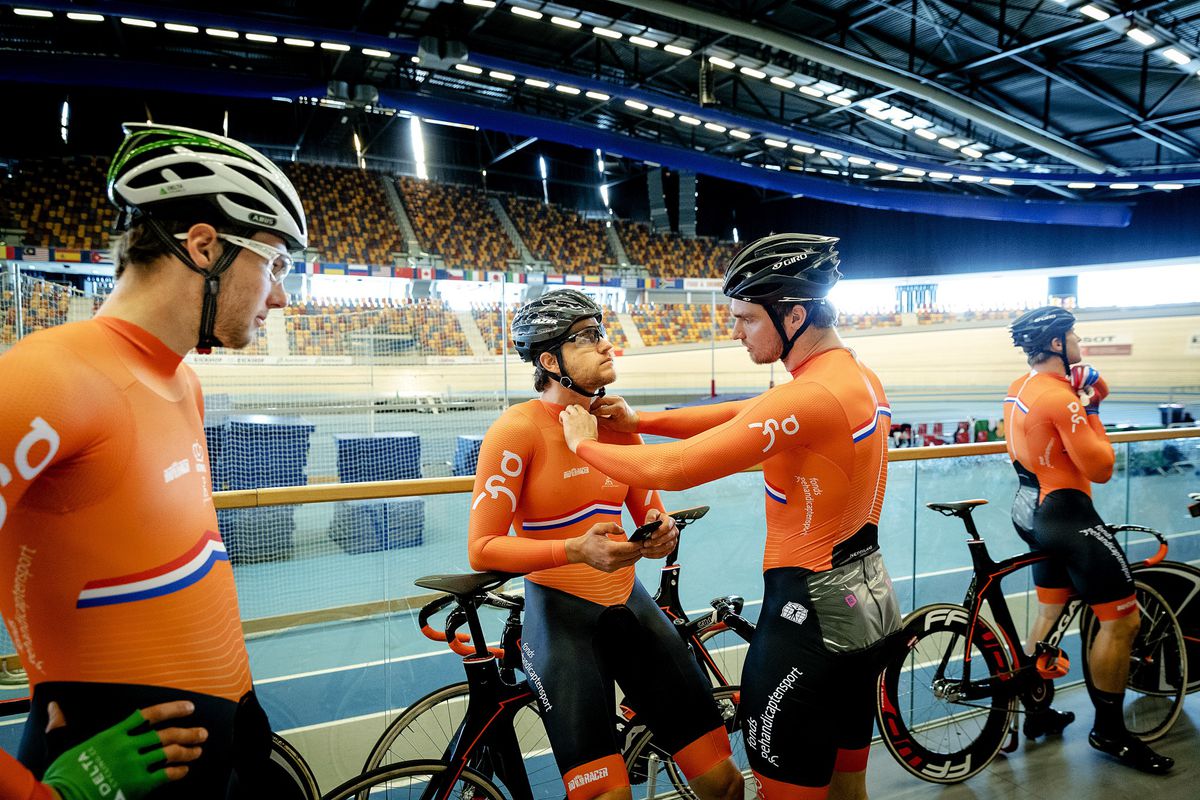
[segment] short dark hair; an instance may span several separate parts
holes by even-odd
[[[148,267],[162,257],[172,255],[173,251],[151,230],[145,218],[141,217],[134,220],[127,230],[111,233],[110,246],[113,261],[116,265],[115,276],[118,280],[129,266]],[[171,219],[165,219],[156,214],[155,220],[169,236],[187,232],[193,225],[205,223],[213,226],[217,231],[250,238],[258,231],[252,228],[232,225],[208,202],[171,204]]]
[[[541,365],[540,358],[541,354],[548,352],[556,355],[555,349],[537,351],[533,358],[534,370],[534,387],[536,392],[542,392],[549,386],[550,382],[555,380],[555,374],[546,369]]]
[[[820,329],[826,329],[836,327],[838,318],[838,312],[831,302],[826,299],[814,299],[800,302],[789,301],[771,304],[770,308],[779,320],[786,319],[797,305],[804,307],[811,326]]]

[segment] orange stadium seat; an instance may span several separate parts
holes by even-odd
[[[608,252],[604,222],[597,220],[585,220],[579,214],[527,198],[508,196],[505,200],[506,209],[525,244],[537,259],[551,262],[557,272],[581,274],[599,274],[603,265],[615,262]]]
[[[430,182],[401,176],[396,182],[405,207],[423,251],[443,257],[447,269],[464,269],[507,270],[509,260],[519,259],[519,254],[490,208],[485,194],[478,188]]]
[[[108,247],[107,234],[115,215],[115,208],[109,203],[105,194],[105,177],[109,159],[98,157],[72,157],[68,158],[24,159],[16,163],[12,180],[6,180],[1,193],[5,207],[0,213],[0,218],[7,218],[26,230],[24,242],[29,245],[88,250],[102,250]]]
[[[284,164],[284,169],[295,185],[308,215],[310,247],[317,249],[319,260],[331,263],[347,263],[389,265],[393,263],[393,253],[404,251],[403,237],[379,181],[388,179],[365,170],[295,163]]]

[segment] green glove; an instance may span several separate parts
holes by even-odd
[[[162,746],[157,732],[149,728],[143,733],[134,736],[133,730],[146,726],[146,721],[140,711],[135,711],[129,718],[63,753],[47,769],[42,781],[57,791],[64,800],[137,800],[169,780],[164,769],[150,770],[151,766],[163,762]]]

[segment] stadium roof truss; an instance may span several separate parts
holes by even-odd
[[[512,0],[239,4],[187,1],[146,5],[118,2],[36,2],[0,7],[0,76],[17,82],[101,85],[296,100],[433,117],[508,134],[513,144],[491,157],[498,162],[533,139],[544,138],[835,202],[972,217],[1108,225],[1127,224],[1129,195],[1200,184],[1200,0],[1093,0],[817,0],[803,4],[778,0],[622,0],[564,3]],[[330,85],[345,85],[348,94],[327,98]]]

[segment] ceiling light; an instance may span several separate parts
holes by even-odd
[[[856,156],[852,156],[848,158],[849,163],[862,166],[870,166],[872,162],[868,159]]]
[[[751,138],[751,134],[745,131],[736,129],[730,131],[729,135],[735,138],[742,140],[747,140]]]
[[[643,111],[648,110],[649,106],[642,102],[630,99],[626,99],[624,102],[625,105],[636,110]]]
[[[951,150],[956,150],[962,145],[959,141],[949,137],[943,137],[938,140],[939,144]]]
[[[937,134],[927,129],[921,128],[915,131],[916,134],[922,138],[932,141],[938,138]]]
[[[1175,48],[1167,48],[1162,51],[1161,55],[1168,60],[1178,65],[1186,65],[1192,60],[1190,56]]]
[[[206,28],[206,34],[219,38],[236,39],[241,35],[235,31],[225,29],[211,28]]]
[[[325,50],[339,52],[346,52],[350,50],[350,46],[342,43],[326,42],[321,42],[320,47]]]
[[[1104,21],[1110,18],[1109,13],[1090,4],[1079,7],[1078,12],[1097,21]]]
[[[709,56],[708,61],[713,65],[727,69],[735,69],[736,65],[735,63],[726,59],[715,56]]]
[[[871,175],[860,173],[855,173],[851,176],[857,179],[870,179]]]
[[[817,98],[824,98],[824,93],[813,87],[808,85],[799,87],[799,91],[804,94],[810,96]]]
[[[872,98],[865,98],[858,104],[863,108],[870,110],[881,111],[890,108],[890,104],[877,98]]]
[[[769,138],[765,138],[764,142],[767,146],[777,148],[786,148],[788,143],[775,139]]]
[[[1126,33],[1127,36],[1143,46],[1148,47],[1157,43],[1158,39],[1151,34],[1138,28],[1130,28]]]
[[[169,31],[194,34],[199,32],[199,28],[196,26],[184,24],[172,23],[165,23],[164,28]]]
[[[13,10],[16,15],[30,17],[49,18],[53,18],[53,12],[41,9],[15,8]]]
[[[250,41],[262,43],[277,43],[278,39],[276,36],[256,33],[246,33],[246,39]],[[369,55],[379,52],[388,52],[386,51],[375,51],[364,48],[363,53]]]
[[[952,173],[937,171],[932,171],[928,173],[928,177],[935,180],[950,180],[954,177]]]
[[[463,0],[465,5],[486,8],[494,8],[496,4],[494,0]]]
[[[593,28],[593,33],[600,36],[616,40],[621,38],[624,36],[620,32],[604,27],[597,26]]]
[[[743,74],[758,79],[762,79],[766,77],[766,73],[757,69],[749,67],[741,67],[739,71]]]
[[[594,100],[603,102],[611,99],[610,95],[604,93],[593,91],[587,91],[584,97]]]
[[[958,178],[960,181],[970,183],[978,183],[983,181],[985,179],[981,176],[977,175],[960,175]]]
[[[673,54],[685,57],[690,56],[693,51],[687,48],[673,44],[664,44],[664,50]]]
[[[538,20],[542,18],[543,16],[542,12],[518,6],[512,6],[511,11],[513,14],[531,19]]]
[[[284,43],[288,45],[309,48],[316,46],[314,42],[310,40],[297,38],[285,38]]]
[[[652,109],[652,114],[668,119],[674,119],[676,115],[674,112],[666,109],[656,107]]]
[[[984,154],[973,147],[968,146],[964,146],[959,151],[961,154],[971,158],[981,158]]]
[[[715,123],[709,122],[704,123],[704,127],[708,130],[718,133],[722,133],[726,132],[727,128],[721,125]]]
[[[852,102],[850,99],[840,95],[830,95],[825,98],[830,102],[840,106],[849,106]]]
[[[915,177],[922,177],[926,175],[925,171],[920,169],[907,167],[902,170],[903,174]]]
[[[78,21],[95,22],[103,21],[106,18],[100,14],[76,12],[68,12],[67,17],[72,20]],[[45,12],[48,14],[51,12]]]
[[[1170,191],[1182,189],[1184,188],[1184,184],[1178,183],[1155,183],[1152,188],[1156,190],[1165,191]]]
[[[157,23],[152,21],[138,18],[122,17],[120,21],[124,24],[136,27],[153,28],[157,28]]]
[[[1015,183],[1012,179],[1006,178],[990,178],[988,182],[993,185],[1002,186],[1011,186]]]
[[[781,171],[781,166],[774,164],[763,164],[763,168],[770,170],[777,171]]]
[[[555,16],[551,16],[551,23],[572,29],[580,29],[583,25],[576,20]]]
[[[838,175],[842,174],[838,170],[829,168],[823,168],[819,170],[821,174],[834,175]]]
[[[795,82],[785,78],[773,76],[769,79],[772,84],[785,89],[791,89],[795,88],[796,84]]]
[[[488,73],[490,78],[503,81],[510,82],[515,80],[515,75],[509,73],[493,70]]]
[[[555,90],[561,93],[573,96],[581,94],[581,90],[575,87],[560,84],[555,87]]]
[[[896,165],[885,162],[875,162],[875,168],[887,172],[894,172],[900,168]]]
[[[792,146],[793,151],[804,154],[809,155],[815,154],[817,152],[814,148],[804,145],[796,144]]]
[[[1072,182],[1067,184],[1067,188],[1072,189],[1081,190],[1094,189],[1097,185],[1092,182]]]
[[[845,157],[842,154],[835,152],[823,150],[819,152],[821,156],[829,160],[841,160]]]
[[[483,71],[480,67],[468,64],[459,63],[454,65],[456,70],[470,74],[477,75],[482,74]]]
[[[547,89],[551,87],[551,83],[543,80],[532,78],[528,78],[523,82],[527,85],[537,88]]]
[[[628,38],[630,42],[636,45],[652,49],[657,48],[659,43],[644,37],[632,35]]]
[[[1133,190],[1139,188],[1139,184],[1135,183],[1113,183],[1108,186],[1109,189],[1118,190]]]
[[[684,115],[679,115],[678,120],[682,123],[694,126],[697,126],[701,124],[701,120],[690,116]]]

